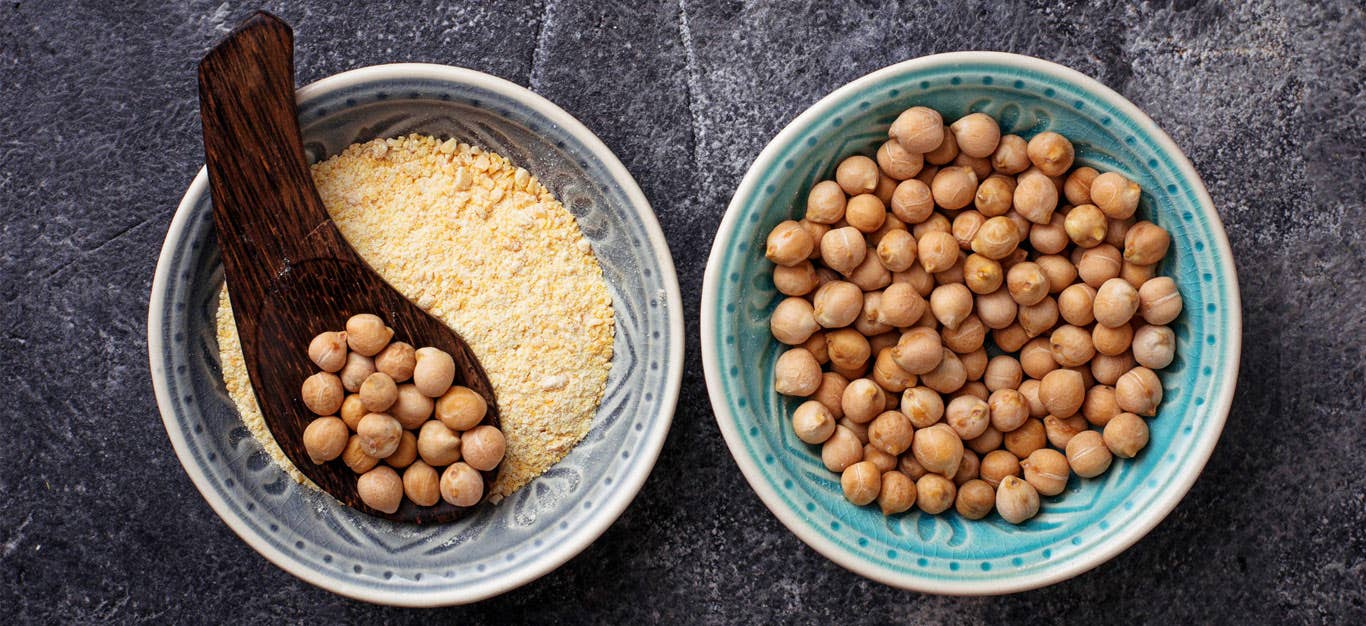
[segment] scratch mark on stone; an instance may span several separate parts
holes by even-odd
[[[690,135],[693,146],[693,164],[701,164],[701,137],[702,133],[700,107],[701,92],[698,75],[698,61],[689,23],[685,0],[679,0],[678,4],[679,14],[679,33],[685,52],[688,108],[690,115]]]
[[[0,547],[0,558],[6,558],[15,553],[25,537],[24,530],[32,521],[33,516],[30,512],[21,524],[14,529],[14,535]]]
[[[554,16],[556,5],[556,0],[548,0],[545,4],[538,27],[535,46],[532,53],[531,66],[529,70],[528,87],[534,91],[538,91],[541,83],[541,70],[543,66],[549,37],[549,25]]]

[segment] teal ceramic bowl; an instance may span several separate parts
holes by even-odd
[[[814,549],[854,572],[896,587],[945,594],[1000,594],[1044,586],[1085,572],[1132,545],[1170,512],[1195,481],[1217,442],[1232,400],[1240,356],[1241,316],[1235,269],[1226,235],[1201,179],[1171,139],[1130,102],[1098,82],[1072,70],[1034,58],[1000,53],[967,52],[929,56],[885,68],[838,89],[796,118],[765,148],[743,179],[720,226],[707,267],[701,305],[701,344],[710,398],[724,438],[748,482],[777,518]],[[802,216],[806,190],[816,181],[832,177],[836,162],[855,153],[872,155],[898,112],[915,105],[932,106],[951,120],[974,110],[989,113],[1008,131],[1028,138],[1046,129],[1062,133],[1075,143],[1078,163],[1123,173],[1144,187],[1139,214],[1170,230],[1174,242],[1159,271],[1175,278],[1184,299],[1184,312],[1172,326],[1178,339],[1177,360],[1161,373],[1166,393],[1158,415],[1150,420],[1151,442],[1134,460],[1119,460],[1096,480],[1073,477],[1063,495],[1044,498],[1041,513],[1021,526],[1009,524],[995,514],[974,523],[951,511],[935,517],[916,511],[885,518],[875,506],[856,507],[843,499],[837,476],[822,467],[818,447],[804,444],[791,433],[790,414],[799,403],[772,390],[773,366],[783,347],[769,336],[768,316],[780,298],[771,281],[772,264],[764,259],[765,236],[778,222]]]

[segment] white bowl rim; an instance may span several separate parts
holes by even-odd
[[[207,172],[202,166],[178,206],[159,257],[151,289],[148,318],[148,346],[152,380],[160,414],[180,463],[211,508],[243,541],[280,568],[320,588],[362,601],[398,606],[421,607],[472,603],[514,589],[545,575],[586,549],[616,521],[645,483],[661,451],[671,424],[681,387],[684,351],[684,329],[682,300],[670,249],[652,208],[635,179],[616,156],[591,130],[557,105],[530,90],[509,81],[471,69],[429,63],[394,63],[353,69],[318,80],[297,90],[297,102],[305,103],[319,96],[371,81],[391,79],[424,79],[467,84],[515,99],[545,117],[576,138],[601,161],[615,183],[621,187],[646,232],[665,287],[667,311],[671,317],[667,383],[660,399],[662,427],[654,430],[651,437],[642,442],[646,461],[635,474],[624,476],[592,519],[535,561],[505,576],[449,590],[380,591],[336,578],[291,558],[251,531],[212,489],[207,475],[194,463],[185,440],[173,426],[174,414],[162,356],[164,345],[159,333],[168,305],[163,295],[169,283],[174,244],[183,238],[193,207],[208,190]]]
[[[1129,100],[1093,78],[1065,66],[1026,55],[986,51],[960,51],[918,57],[877,70],[840,87],[801,113],[770,141],[748,169],[722,219],[705,270],[700,306],[700,339],[705,378],[715,417],[731,454],[753,490],[776,517],[802,541],[842,567],[870,579],[899,588],[946,595],[998,595],[1035,589],[1071,578],[1104,563],[1137,542],[1170,513],[1190,489],[1210,457],[1230,411],[1240,363],[1242,335],[1241,303],[1235,266],[1227,236],[1206,187],[1186,155],[1156,123]],[[927,582],[922,578],[886,570],[850,554],[803,523],[798,515],[785,507],[779,494],[764,481],[757,461],[744,454],[741,435],[727,403],[718,357],[712,340],[717,328],[716,306],[720,291],[721,242],[732,239],[744,208],[739,200],[755,192],[761,173],[774,166],[780,148],[798,136],[803,129],[822,117],[844,97],[900,73],[965,63],[990,63],[1029,69],[1083,86],[1134,120],[1172,159],[1182,174],[1190,180],[1201,210],[1210,218],[1219,262],[1230,282],[1221,286],[1230,292],[1228,340],[1224,349],[1231,354],[1230,366],[1222,373],[1221,392],[1210,408],[1219,425],[1194,451],[1195,456],[1172,488],[1157,499],[1155,506],[1138,513],[1131,524],[1099,545],[1059,567],[1014,578],[1005,583],[992,580]]]

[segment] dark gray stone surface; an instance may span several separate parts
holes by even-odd
[[[195,62],[251,5],[197,1],[168,3],[4,2],[0,7],[0,565],[0,613],[23,622],[468,620],[734,622],[810,621],[1099,622],[1366,621],[1366,427],[1362,424],[1364,228],[1363,10],[1360,1],[1203,3],[1041,2],[1005,7],[992,2],[748,4],[718,0],[355,5],[267,2],[297,29],[300,83],[368,64],[408,60],[466,65],[528,86],[564,107],[600,135],[638,177],[671,242],[689,317],[687,371],[675,424],[655,472],[634,504],[594,546],[542,580],[483,604],[434,612],[408,612],[354,602],[301,583],[252,552],[211,512],[174,459],[152,397],[145,347],[146,306],[156,255],[177,201],[202,159],[194,80]],[[827,92],[869,71],[921,54],[962,49],[1001,49],[1053,59],[1096,77],[1132,99],[1170,133],[1200,170],[1224,218],[1237,258],[1246,324],[1241,385],[1224,436],[1200,481],[1168,519],[1128,552],[1075,580],[1015,597],[960,599],[911,594],[865,580],[834,566],[787,532],[749,490],[724,447],[704,393],[695,317],[706,254],[727,201],[745,168],[782,125]]]

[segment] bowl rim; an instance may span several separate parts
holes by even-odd
[[[1187,494],[1209,459],[1229,415],[1239,370],[1242,339],[1242,312],[1236,272],[1227,235],[1206,187],[1186,155],[1154,121],[1126,98],[1095,79],[1063,65],[1025,55],[988,51],[962,51],[930,55],[903,61],[872,72],[842,86],[816,102],[787,124],[763,149],[746,172],[726,210],[713,243],[705,271],[700,302],[700,337],[704,373],[714,415],[732,457],[761,501],[799,539],[835,563],[859,575],[898,588],[945,595],[998,595],[1034,589],[1069,579],[1102,564],[1134,544],[1163,520]],[[1172,488],[1159,497],[1155,506],[1139,513],[1125,529],[1101,544],[1058,567],[1009,579],[1004,583],[993,580],[961,581],[935,581],[884,569],[844,550],[809,527],[797,512],[786,507],[777,491],[767,484],[756,459],[746,455],[737,420],[728,405],[715,341],[718,324],[716,309],[722,283],[720,272],[726,242],[733,239],[763,172],[776,167],[780,149],[826,115],[844,98],[890,77],[923,70],[967,63],[991,64],[1032,70],[1082,87],[1132,119],[1173,161],[1182,175],[1189,179],[1201,212],[1209,219],[1216,242],[1217,262],[1230,281],[1224,286],[1230,292],[1228,340],[1224,349],[1229,356],[1228,367],[1220,373],[1220,393],[1209,409],[1218,423],[1213,435],[1197,446]]]
[[[167,383],[167,369],[162,357],[165,344],[160,334],[169,307],[165,297],[171,277],[170,261],[177,243],[183,239],[194,206],[209,190],[206,170],[202,166],[179,203],[160,253],[152,284],[147,319],[148,347],[152,382],[162,422],[182,467],[213,511],[249,546],[280,568],[317,587],[358,600],[396,606],[422,607],[472,603],[518,588],[558,568],[593,543],[619,518],[650,476],[670,429],[681,388],[684,352],[684,327],[682,299],[671,252],[653,209],[639,185],[617,156],[585,125],[553,102],[513,82],[468,68],[428,63],[394,63],[356,68],[317,80],[296,90],[299,104],[364,83],[390,79],[423,79],[468,85],[501,94],[522,103],[580,141],[603,165],[615,184],[619,185],[644,228],[665,289],[665,305],[670,316],[669,335],[671,346],[667,361],[666,386],[659,400],[660,412],[656,417],[665,423],[640,441],[645,461],[634,474],[625,475],[587,524],[549,551],[541,559],[501,577],[446,590],[381,591],[338,578],[304,564],[279,551],[245,525],[212,489],[208,478],[193,460],[186,441],[172,424],[178,421]]]

